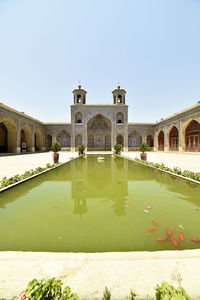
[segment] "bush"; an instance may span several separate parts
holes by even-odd
[[[25,293],[22,294],[21,299],[25,299],[40,300],[77,300],[79,299],[77,294],[72,293],[70,287],[66,286],[63,290],[62,288],[62,284],[63,284],[61,280],[57,280],[54,278],[51,279],[45,280],[41,280],[39,281],[35,279],[28,283],[27,290],[26,288]]]
[[[41,167],[36,168],[35,170],[31,169],[30,171],[26,171],[24,174],[20,175],[19,174],[15,175],[14,176],[9,178],[5,177],[0,181],[0,189],[4,188],[10,185],[20,181],[28,178],[32,176],[40,173],[57,165],[58,164],[51,164],[49,163],[45,165],[47,166],[43,168]]]
[[[122,151],[123,147],[121,144],[116,144],[115,143],[114,148],[116,151],[117,152],[118,152]]]
[[[87,147],[83,144],[82,144],[78,146],[78,151],[82,154],[84,154],[84,152],[86,148]]]
[[[157,285],[155,289],[156,291],[156,300],[165,300],[169,299],[174,300],[190,300],[190,298],[182,287],[180,285],[177,289],[171,285],[166,282],[162,282],[162,284],[161,286]]]
[[[147,151],[148,149],[148,147],[146,143],[144,141],[140,146],[140,151],[143,153]]]
[[[55,152],[59,152],[61,150],[61,146],[59,142],[54,142],[51,147],[51,151],[55,153]]]

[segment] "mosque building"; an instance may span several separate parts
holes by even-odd
[[[133,151],[138,150],[142,142],[146,142],[150,150],[155,151],[194,152],[200,152],[200,100],[193,106],[171,116],[154,123],[130,123],[128,119],[128,105],[126,105],[126,91],[119,86],[112,92],[113,98],[112,104],[87,104],[87,93],[79,84],[78,88],[73,90],[73,103],[71,106],[71,123],[45,123],[5,105],[0,102],[0,153],[14,153],[44,151],[49,151],[53,142],[57,141],[61,144],[62,150],[71,151],[77,150],[78,146],[82,144],[86,145],[88,151],[109,151],[113,150],[115,144],[122,144],[125,151]]]

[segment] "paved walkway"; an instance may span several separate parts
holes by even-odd
[[[26,171],[37,168],[38,167],[45,167],[47,163],[53,163],[52,154],[52,152],[46,152],[44,153],[22,154],[21,155],[1,156],[0,157],[0,181],[4,176],[9,177],[11,177],[17,174],[22,174]],[[78,156],[78,152],[69,152],[65,151],[67,152],[60,152],[60,157],[59,162],[66,162],[70,160],[73,158]]]
[[[158,163],[162,163],[167,166],[171,168],[176,167],[180,168],[182,170],[188,170],[194,172],[200,172],[200,153],[198,154],[189,154],[175,153],[155,152],[147,152],[147,160],[151,162]],[[140,158],[140,152],[122,152],[122,155],[128,157],[135,159],[133,158]]]

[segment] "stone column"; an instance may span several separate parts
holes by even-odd
[[[16,151],[14,152],[19,153],[21,152],[21,126],[20,128],[19,123],[17,127],[17,131],[16,136],[17,134],[16,139],[17,137],[16,146]]]
[[[31,135],[32,133],[31,140],[31,149],[28,151],[33,152],[35,152],[35,129],[32,129]]]
[[[179,148],[179,152],[183,152],[185,149],[185,138],[183,132],[183,123],[180,119],[179,124],[179,133],[178,138]]]
[[[167,140],[168,136],[167,138],[167,130],[166,125],[163,130],[164,134],[164,150],[165,152],[168,151]]]

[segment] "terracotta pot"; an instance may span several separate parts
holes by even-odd
[[[54,163],[58,163],[59,159],[59,154],[57,153],[53,153],[53,159]]]
[[[147,158],[147,153],[142,153],[140,154],[141,160],[145,160],[146,162]]]

